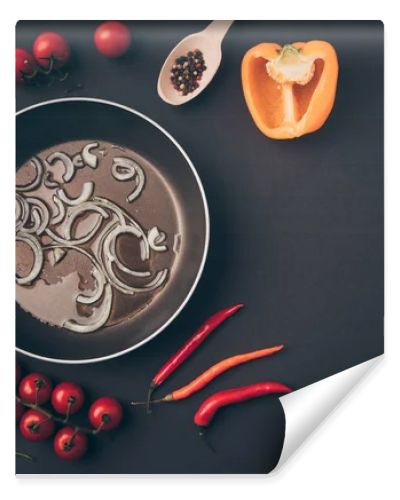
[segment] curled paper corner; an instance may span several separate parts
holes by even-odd
[[[273,472],[278,472],[279,470],[313,432],[372,368],[383,359],[383,354],[367,361],[291,393],[279,398],[284,410],[286,422],[284,443],[279,461]]]

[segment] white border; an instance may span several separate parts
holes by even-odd
[[[161,131],[176,147],[181,153],[190,167],[197,182],[203,203],[205,218],[205,242],[203,255],[198,272],[191,288],[179,307],[167,321],[146,339],[124,350],[103,357],[78,360],[51,358],[32,353],[16,346],[16,351],[25,355],[38,359],[50,362],[64,364],[84,364],[95,363],[115,358],[137,349],[151,340],[161,333],[179,314],[183,309],[189,300],[197,286],[203,271],[208,252],[210,235],[210,221],[208,205],[203,185],[196,169],[187,154],[176,140],[162,127],[156,122],[145,115],[133,109],[121,104],[111,101],[98,98],[80,97],[73,97],[69,98],[62,98],[44,101],[25,108],[16,113],[17,116],[42,106],[64,102],[76,101],[81,102],[93,102],[116,107],[134,114],[147,121]]]

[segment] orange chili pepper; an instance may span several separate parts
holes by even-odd
[[[170,402],[176,401],[187,398],[193,394],[199,391],[207,385],[214,379],[226,371],[236,366],[253,360],[271,355],[283,349],[285,345],[279,345],[272,347],[233,356],[225,359],[212,366],[193,380],[192,382],[168,394],[161,399],[152,401],[153,403]],[[145,404],[145,402],[132,402],[131,405],[136,405]]]
[[[246,102],[253,119],[260,131],[272,139],[288,139],[298,137],[318,130],[326,121],[332,109],[335,99],[338,74],[338,61],[334,47],[326,41],[311,41],[306,43],[300,42],[283,46],[273,43],[262,43],[250,49],[245,55],[242,62],[242,84]]]

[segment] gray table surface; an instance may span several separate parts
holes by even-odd
[[[156,120],[176,138],[191,157],[204,183],[211,213],[211,244],[206,267],[198,288],[186,308],[167,330],[143,348],[106,363],[78,366],[57,365],[17,356],[24,371],[41,370],[57,381],[74,379],[84,387],[90,400],[104,393],[119,398],[125,405],[125,422],[119,430],[92,440],[88,455],[78,463],[67,463],[54,456],[51,442],[29,444],[17,434],[17,449],[36,456],[33,463],[17,458],[17,473],[261,473],[272,469],[278,460],[284,436],[284,417],[278,399],[263,398],[223,410],[208,433],[217,453],[213,454],[198,438],[191,418],[201,401],[216,390],[272,378],[299,388],[383,353],[383,24],[376,22],[235,22],[224,41],[222,65],[210,87],[191,103],[177,109],[162,102],[155,91],[158,72],[167,53],[181,38],[206,26],[206,22],[129,22],[133,37],[132,50],[120,60],[108,60],[97,53],[91,40],[97,22],[20,22],[17,26],[17,46],[30,47],[36,35],[45,30],[59,31],[69,39],[73,52],[68,81],[49,88],[17,88],[17,110],[44,100],[60,97],[77,83],[84,86],[67,95],[104,98],[130,106]],[[272,141],[262,135],[253,124],[241,93],[240,64],[245,51],[263,41],[285,42],[325,39],[336,47],[341,67],[335,107],[326,125],[318,132],[294,141]],[[178,387],[223,357],[283,342],[288,349],[272,358],[257,361],[227,373],[192,398],[179,404],[159,407],[151,418],[127,406],[129,400],[143,397],[152,376],[165,359],[188,337],[198,324],[216,310],[234,302],[244,302],[247,308],[222,328],[165,384],[165,391]]]

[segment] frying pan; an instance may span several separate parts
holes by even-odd
[[[124,322],[103,328],[90,334],[78,334],[62,328],[43,323],[16,305],[16,350],[24,354],[49,361],[63,363],[92,363],[116,357],[139,347],[161,333],[181,311],[190,298],[199,280],[205,263],[209,240],[209,216],[206,198],[200,178],[188,156],[174,138],[155,122],[137,111],[112,102],[90,98],[68,98],[48,101],[23,109],[17,113],[16,155],[17,168],[36,154],[52,146],[69,141],[94,138],[121,145],[138,152],[155,166],[169,187],[180,219],[182,244],[167,285],[145,309]]]

